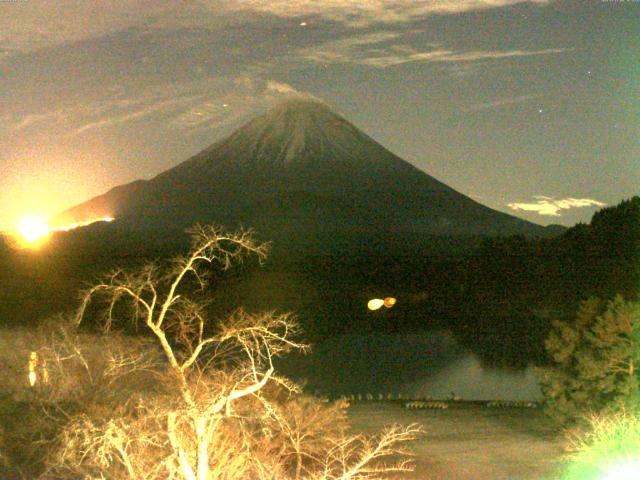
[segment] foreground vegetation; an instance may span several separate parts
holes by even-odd
[[[0,337],[0,416],[0,475],[4,478],[244,478],[372,478],[411,468],[402,455],[402,443],[419,435],[417,426],[388,429],[375,439],[350,436],[342,403],[328,404],[303,395],[299,386],[277,374],[273,361],[285,353],[307,349],[299,336],[299,325],[293,316],[233,308],[231,315],[215,315],[203,292],[207,278],[228,280],[209,265],[217,265],[223,270],[249,256],[263,260],[267,249],[244,231],[230,236],[217,229],[195,229],[191,255],[168,262],[114,271],[84,293],[80,310],[72,320],[61,317],[42,323],[39,328],[5,329]],[[640,260],[640,197],[595,214],[591,226],[579,225],[557,239],[535,242],[517,238],[486,242],[477,256],[447,259],[428,276],[443,284],[410,307],[401,301],[392,311],[397,321],[368,317],[364,333],[381,327],[412,331],[414,314],[428,303],[428,315],[441,317],[485,354],[483,358],[499,363],[514,359],[513,352],[544,362],[544,356],[531,353],[547,338],[548,363],[541,372],[547,412],[571,430],[580,451],[605,451],[603,439],[622,436],[626,445],[633,445],[638,431],[632,424],[638,401],[639,324],[637,303]],[[370,292],[361,290],[362,280],[355,274],[337,275],[333,268],[320,269],[316,290],[297,296],[302,283],[284,294],[304,300],[303,310],[320,308],[318,328],[332,329],[337,319],[349,316]],[[245,289],[247,278],[239,276],[234,290],[215,290],[225,303]],[[36,353],[35,385],[30,388],[25,367],[32,351]],[[382,269],[388,285],[411,269]],[[262,302],[282,292],[277,282],[264,288]],[[591,293],[599,296],[583,303],[574,316],[567,313],[573,304]],[[356,263],[350,266],[362,277],[368,269]],[[361,328],[364,322],[355,314],[350,328]],[[419,270],[407,281],[413,286],[424,273]],[[46,257],[37,268],[50,272]],[[26,289],[24,294],[40,306],[41,302]],[[56,285],[62,270],[47,281]],[[524,350],[514,338],[530,342]],[[400,463],[379,463],[388,456]],[[596,458],[577,454],[576,461]],[[41,285],[30,276],[24,282]],[[471,329],[464,315],[475,320]]]
[[[588,299],[582,303],[574,320],[570,322],[556,321],[545,345],[553,361],[546,367],[539,369],[540,382],[546,401],[546,412],[559,423],[565,425],[572,425],[580,422],[590,415],[608,412],[613,413],[637,409],[640,399],[640,302],[625,301],[620,295],[607,303],[595,298]]]
[[[457,340],[488,364],[515,368],[545,361],[544,339],[548,336],[552,319],[572,320],[580,302],[593,295],[606,301],[621,293],[626,300],[637,298],[640,278],[640,196],[596,212],[589,224],[579,224],[551,238],[500,237],[494,238],[435,237],[418,239],[397,233],[350,243],[332,235],[318,240],[333,246],[324,250],[313,245],[279,242],[262,268],[249,259],[242,267],[216,274],[225,281],[211,284],[217,300],[211,306],[219,319],[241,306],[250,311],[278,310],[297,312],[307,340],[317,344],[337,335],[355,333],[408,333],[436,328],[451,330]],[[133,268],[145,259],[170,258],[187,250],[181,231],[140,231],[117,221],[107,224],[96,224],[81,230],[53,236],[50,242],[37,252],[14,251],[0,241],[0,277],[5,301],[0,303],[0,324],[32,325],[34,321],[76,306],[68,300],[91,278],[116,266]],[[369,299],[388,294],[397,298],[399,303],[387,311],[369,312],[363,307]]]
[[[562,478],[566,480],[586,480],[639,478],[640,472],[640,344],[640,303],[625,300],[619,295],[607,302],[592,298],[583,302],[574,320],[570,322],[556,321],[546,344],[553,363],[539,370],[548,415],[566,428],[565,432],[570,444],[569,464]]]
[[[216,264],[225,269],[249,253],[264,259],[267,246],[256,243],[249,231],[229,235],[213,227],[197,227],[192,230],[193,242],[190,253],[165,265],[150,264],[132,271],[116,270],[85,292],[72,326],[63,317],[28,334],[14,349],[2,349],[8,368],[3,370],[3,408],[13,409],[5,414],[21,420],[5,428],[0,445],[5,475],[28,478],[186,479],[191,480],[232,479],[373,479],[411,470],[403,444],[422,433],[418,425],[391,426],[373,438],[349,434],[342,404],[328,404],[301,394],[300,387],[276,373],[273,360],[284,353],[307,348],[298,338],[298,323],[288,314],[269,313],[251,314],[241,310],[213,325],[208,319],[206,303],[192,298],[206,286],[207,265]],[[144,327],[135,338],[116,332],[124,321]],[[76,328],[92,320],[102,327],[102,334]],[[22,365],[28,357],[30,387]]]
[[[619,411],[614,414],[593,414],[588,418],[588,422],[584,430],[580,432],[570,431],[571,448],[570,461],[568,467],[562,476],[562,480],[598,480],[602,479],[623,480],[637,478],[640,473],[640,422],[638,410],[631,412]]]

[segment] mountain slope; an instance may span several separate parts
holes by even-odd
[[[295,98],[250,121],[226,138],[212,145],[193,157],[147,181],[138,181],[119,187],[64,212],[56,219],[60,224],[110,215],[136,225],[183,227],[196,221],[252,226],[267,236],[300,240],[366,236],[483,235],[510,234],[545,235],[544,228],[486,207],[459,193],[390,152],[319,101],[306,98]]]

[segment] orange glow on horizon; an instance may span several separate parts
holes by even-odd
[[[96,219],[82,222],[77,222],[62,226],[58,227],[52,228],[52,231],[69,231],[80,227],[87,226],[93,223],[100,222],[112,222],[114,219],[114,217],[108,216]]]
[[[52,227],[45,221],[32,216],[22,218],[18,223],[14,235],[21,247],[34,249],[40,247],[48,238],[53,232],[66,232],[77,228],[86,226],[98,222],[110,222],[115,219],[109,216],[81,222],[77,222],[57,227]]]
[[[36,217],[25,217],[18,222],[17,231],[18,235],[21,237],[22,241],[28,245],[36,245],[40,243],[50,234],[50,229],[46,222]]]

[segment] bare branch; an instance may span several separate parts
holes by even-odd
[[[66,422],[51,472],[82,478],[118,478],[154,480],[230,480],[239,478],[309,480],[358,480],[382,478],[389,473],[410,471],[411,465],[401,444],[416,438],[422,431],[417,425],[391,427],[376,438],[348,435],[341,406],[328,406],[314,399],[301,400],[297,384],[275,373],[274,358],[292,351],[306,351],[309,347],[298,339],[301,327],[291,315],[272,312],[251,314],[240,309],[216,325],[208,325],[206,302],[190,298],[206,285],[206,265],[215,263],[224,270],[250,254],[264,261],[268,247],[255,241],[249,229],[229,234],[214,226],[196,225],[191,229],[192,247],[188,255],[174,259],[166,268],[151,264],[133,271],[117,270],[84,292],[75,319],[79,324],[88,314],[91,301],[104,299],[105,331],[110,331],[118,315],[125,311],[153,332],[157,358],[146,350],[138,352],[113,350],[102,355],[100,367],[81,347],[58,346],[52,364],[64,370],[71,361],[90,378],[95,397],[91,408]],[[151,388],[139,395],[131,393],[138,385],[130,378],[152,379]],[[164,369],[158,366],[157,357],[162,358]]]
[[[339,441],[329,453],[325,470],[326,474],[325,479],[330,480],[378,479],[389,473],[398,472],[407,472],[413,470],[413,465],[405,458],[394,463],[383,463],[383,459],[395,456],[405,457],[410,453],[399,445],[417,439],[423,432],[422,427],[416,423],[406,426],[394,425],[383,431],[377,438],[369,439],[362,436],[347,437]],[[337,470],[341,473],[329,473]]]

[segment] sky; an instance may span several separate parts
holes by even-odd
[[[640,193],[640,0],[519,1],[513,0],[115,0],[107,2],[71,0],[0,0],[0,229],[10,229],[23,215],[50,216],[119,185],[138,179],[148,179],[195,154],[287,96],[301,91],[321,99],[385,147],[434,177],[483,204],[543,225],[588,222],[597,209]]]

